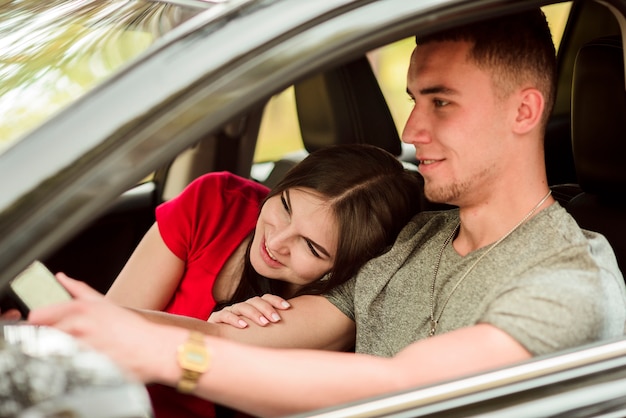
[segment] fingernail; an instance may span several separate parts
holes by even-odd
[[[286,308],[290,308],[291,306],[287,301],[283,301],[281,304],[282,306]]]
[[[271,316],[271,317],[274,323],[275,322],[280,321],[281,318],[280,317],[277,313],[273,313]]]
[[[259,320],[262,325],[265,325],[269,323],[269,322],[264,316],[260,316],[259,319]]]
[[[238,322],[239,326],[242,328],[244,328],[248,326],[248,325],[245,321],[240,319]]]

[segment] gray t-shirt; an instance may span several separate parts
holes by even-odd
[[[610,245],[602,235],[580,229],[574,219],[556,202],[529,220],[487,254],[471,271],[452,294],[443,310],[437,330],[437,334],[481,323],[489,323],[508,333],[535,356],[599,340],[623,335],[626,318],[626,293],[623,278]],[[458,210],[418,214],[403,230],[390,251],[366,264],[356,277],[330,292],[326,297],[357,324],[356,352],[390,357],[415,341],[428,337],[430,328],[431,290],[436,262],[444,242],[459,222]],[[461,277],[489,246],[460,257],[449,243],[444,250],[435,286],[435,317],[439,317],[442,306]]]

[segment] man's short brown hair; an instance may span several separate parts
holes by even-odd
[[[542,119],[544,128],[552,111],[555,99],[556,61],[556,53],[549,27],[544,14],[539,8],[531,11],[502,17],[458,27],[417,38],[417,45],[433,42],[448,41],[465,41],[473,44],[468,57],[479,67],[492,72],[495,86],[501,93],[501,97],[507,97],[517,87],[535,87],[544,95],[545,107]]]

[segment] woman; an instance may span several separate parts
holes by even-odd
[[[126,307],[155,310],[207,320],[215,309],[265,294],[272,294],[287,298],[302,294],[320,294],[352,278],[367,260],[379,255],[392,245],[399,231],[419,209],[419,181],[416,173],[407,171],[395,157],[379,148],[366,145],[347,145],[327,148],[314,152],[289,171],[272,192],[257,183],[226,173],[212,173],[195,180],[178,197],[157,207],[156,222],[140,243],[107,294],[107,298]],[[211,404],[196,398],[178,394],[169,388],[154,385],[150,390],[156,417],[213,416]]]

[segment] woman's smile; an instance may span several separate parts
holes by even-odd
[[[260,248],[261,257],[265,263],[269,266],[273,268],[278,268],[283,266],[273,254],[267,245],[267,241],[264,239]]]

